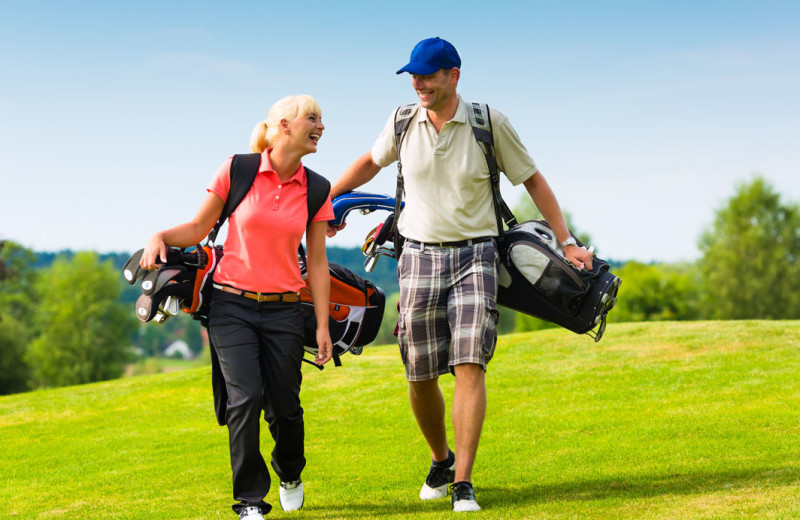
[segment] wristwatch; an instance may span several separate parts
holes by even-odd
[[[573,236],[569,236],[565,241],[559,243],[563,250],[563,248],[570,245],[574,245],[576,246],[578,245],[576,240]]]

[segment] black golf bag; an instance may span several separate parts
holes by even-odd
[[[594,257],[592,271],[578,269],[566,259],[551,228],[541,219],[521,223],[506,231],[500,241],[499,247],[501,263],[498,274],[499,291],[498,304],[554,323],[577,333],[586,333],[599,342],[605,330],[607,314],[616,302],[617,293],[621,280],[609,271],[609,264],[600,258]]]

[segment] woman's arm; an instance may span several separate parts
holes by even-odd
[[[140,263],[143,268],[150,269],[158,268],[158,264],[166,261],[166,246],[183,247],[188,247],[198,244],[206,237],[218,220],[224,206],[224,202],[220,196],[210,191],[194,218],[190,221],[153,234],[145,247]]]
[[[307,231],[306,238],[308,254],[307,267],[317,325],[316,336],[318,351],[315,362],[321,365],[330,360],[332,356],[332,343],[329,332],[330,277],[325,246],[327,222],[323,221],[313,222]]]

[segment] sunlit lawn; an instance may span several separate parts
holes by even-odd
[[[800,322],[747,322],[696,322],[611,325],[601,343],[557,329],[502,337],[488,373],[489,407],[474,475],[476,495],[483,509],[473,518],[612,519],[799,518],[800,509]],[[5,452],[0,457],[0,518],[71,519],[233,519],[226,429],[217,426],[213,414],[208,366],[188,370],[0,398],[0,437]],[[270,518],[452,518],[448,501],[422,502],[416,497],[429,465],[429,455],[408,408],[403,371],[395,347],[368,347],[361,357],[346,355],[343,368],[306,369],[302,396],[306,415],[306,505],[300,514],[281,512],[274,487],[267,499],[276,506]],[[263,451],[268,456],[272,442],[264,428]],[[452,392],[452,377],[443,382],[449,403]]]

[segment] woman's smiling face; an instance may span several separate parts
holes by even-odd
[[[296,146],[300,150],[304,151],[304,154],[316,152],[318,142],[325,128],[320,115],[315,113],[310,113],[299,117],[287,123],[287,137],[292,146]]]

